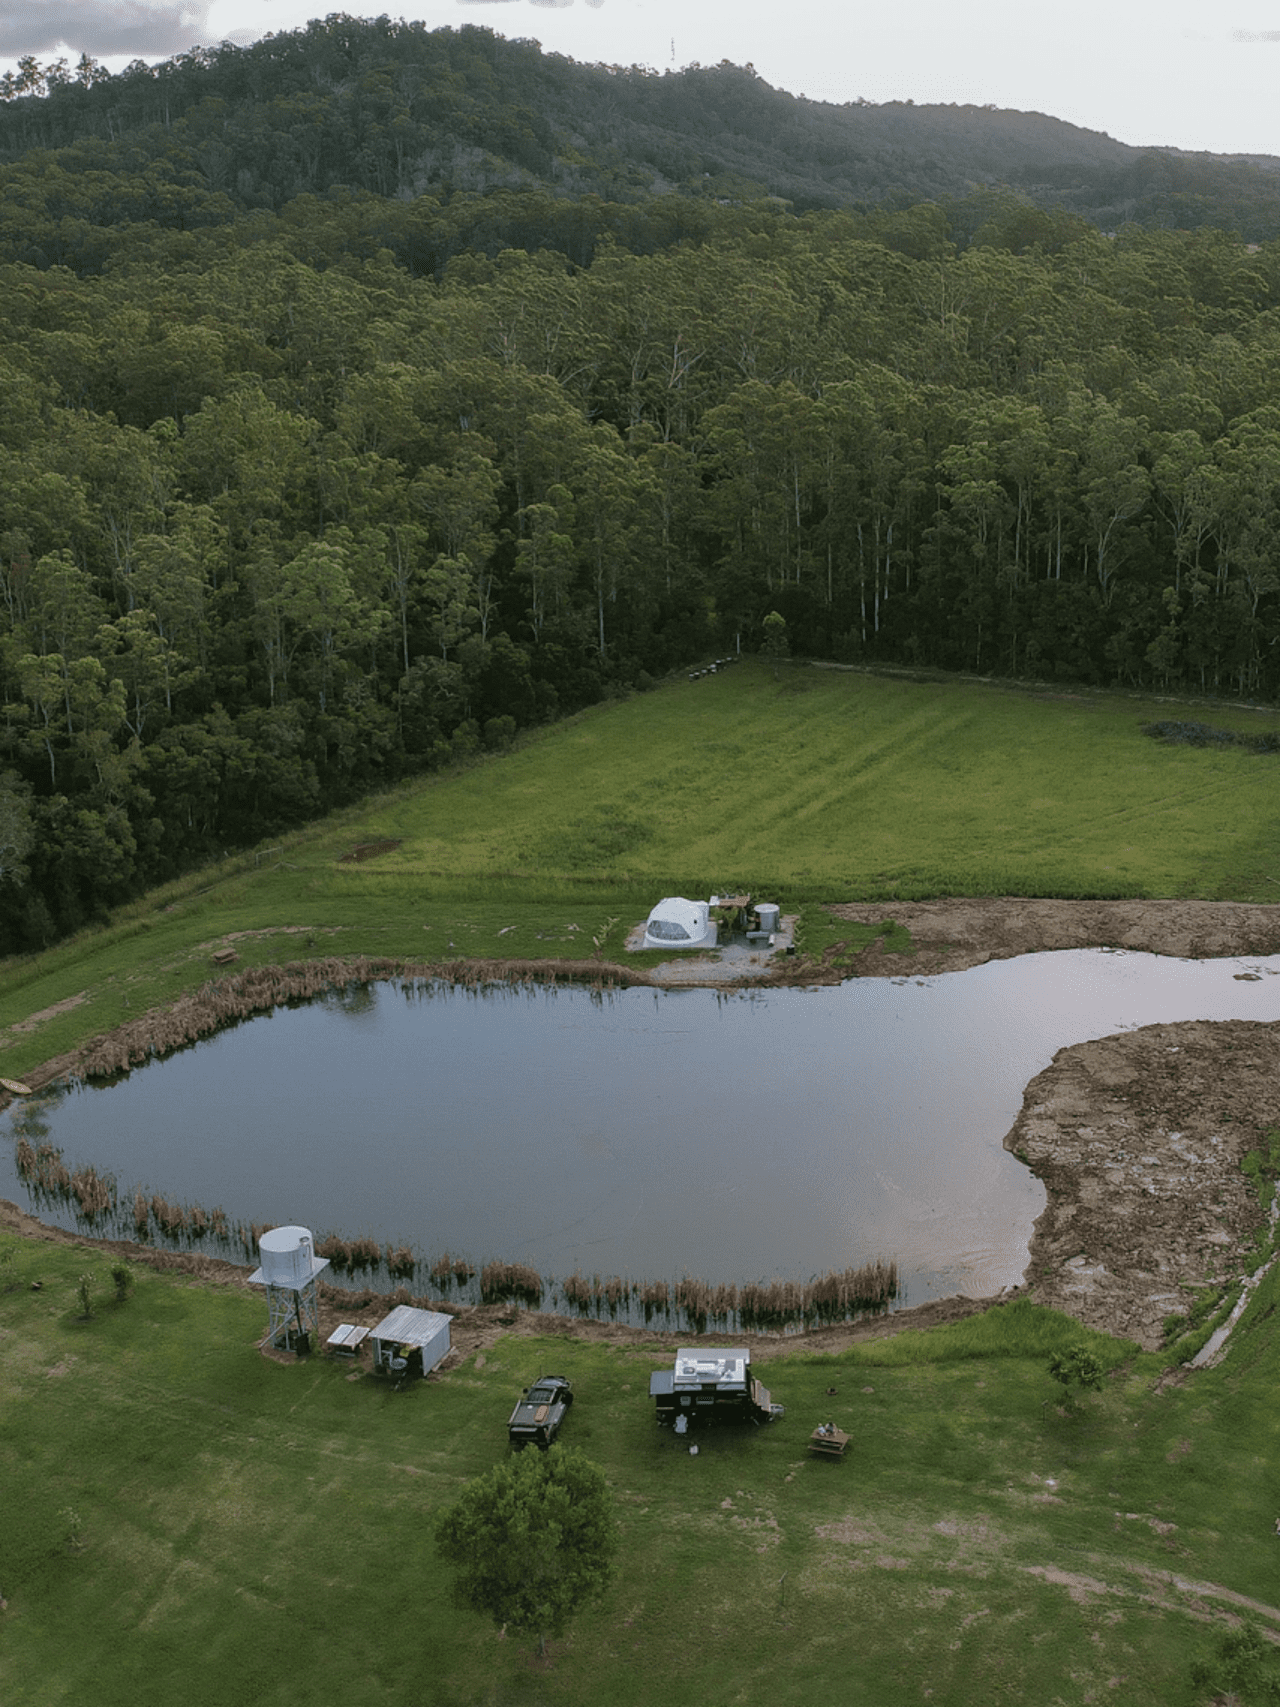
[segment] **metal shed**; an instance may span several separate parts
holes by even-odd
[[[450,1316],[403,1305],[396,1308],[373,1329],[369,1337],[373,1350],[373,1368],[375,1372],[400,1376],[428,1374],[442,1362],[450,1350]]]

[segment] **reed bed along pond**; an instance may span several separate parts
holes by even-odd
[[[899,1293],[898,1264],[879,1260],[802,1282],[788,1280],[714,1285],[687,1275],[675,1282],[574,1273],[560,1279],[542,1275],[527,1264],[491,1260],[479,1268],[467,1258],[446,1254],[421,1262],[407,1246],[382,1245],[370,1238],[326,1234],[315,1241],[316,1254],[327,1259],[335,1276],[365,1280],[364,1294],[438,1308],[471,1303],[503,1303],[600,1320],[635,1322],[702,1333],[710,1327],[733,1332],[782,1332],[848,1321],[889,1309]],[[258,1240],[276,1224],[231,1222],[223,1209],[178,1202],[137,1188],[121,1200],[114,1177],[88,1165],[72,1170],[52,1143],[20,1137],[15,1147],[16,1168],[37,1210],[68,1209],[81,1230],[98,1237],[127,1239],[172,1250],[198,1250],[234,1261],[257,1261]],[[432,1292],[415,1296],[411,1282],[429,1280]]]

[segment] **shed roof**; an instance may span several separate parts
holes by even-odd
[[[372,1338],[385,1341],[390,1340],[409,1345],[426,1346],[438,1336],[442,1325],[447,1327],[452,1319],[446,1314],[422,1310],[408,1305],[397,1307],[372,1330]]]

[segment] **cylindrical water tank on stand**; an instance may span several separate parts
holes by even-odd
[[[259,1240],[259,1252],[262,1275],[266,1285],[291,1288],[301,1287],[311,1280],[314,1266],[314,1242],[311,1230],[298,1226],[284,1226],[272,1229],[262,1234]]]
[[[772,933],[777,931],[780,912],[780,904],[759,902],[755,909],[759,922],[759,930]]]

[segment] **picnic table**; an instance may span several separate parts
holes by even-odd
[[[334,1354],[354,1359],[359,1356],[361,1346],[370,1331],[368,1327],[343,1322],[328,1337],[326,1344]]]
[[[842,1459],[851,1436],[832,1423],[819,1424],[809,1437],[808,1450],[814,1456],[827,1458]]]

